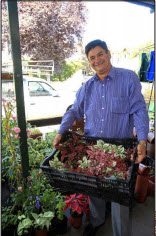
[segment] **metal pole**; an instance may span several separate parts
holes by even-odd
[[[24,95],[23,84],[22,67],[21,60],[20,41],[19,28],[18,13],[17,2],[16,0],[14,1],[7,1],[8,13],[9,22],[10,36],[11,48],[12,52],[13,68],[13,76],[15,87],[16,103],[17,109],[17,113],[18,125],[21,130],[20,135],[20,149],[21,157],[22,173],[24,178],[28,177],[29,165],[28,149],[27,142],[26,121],[25,116]]]

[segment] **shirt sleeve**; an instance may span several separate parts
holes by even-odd
[[[148,112],[146,108],[146,104],[143,96],[141,92],[141,85],[138,76],[134,73],[132,73],[130,91],[130,114],[133,114],[134,125],[135,125],[138,141],[141,140],[147,140],[148,133],[149,129],[149,121]]]
[[[78,91],[76,95],[76,98],[73,105],[64,115],[62,119],[61,125],[59,130],[58,132],[59,134],[63,134],[66,131],[71,128],[74,121],[77,120],[79,121],[83,119],[84,117],[84,105],[85,89],[85,84],[81,86],[81,87]]]

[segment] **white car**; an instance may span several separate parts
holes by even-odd
[[[57,117],[62,117],[66,111],[67,107],[72,104],[73,104],[75,98],[75,94],[65,93],[62,95],[57,91],[45,80],[44,79],[28,77],[24,76],[23,78],[24,92],[25,109],[26,119],[28,121],[35,120],[52,118]],[[3,78],[3,74],[2,77],[2,98],[5,98],[8,92],[8,89],[11,89],[11,92],[12,96],[16,96],[14,94],[14,88],[13,79],[11,78]],[[2,113],[3,115],[3,110]]]

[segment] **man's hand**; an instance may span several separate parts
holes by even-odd
[[[141,163],[146,156],[146,147],[144,145],[140,144],[138,144],[137,149],[138,150],[136,159],[135,164],[137,164]],[[146,144],[146,141],[145,140],[141,140],[139,141]],[[131,157],[131,160],[133,160],[133,154]]]
[[[56,149],[56,147],[59,143],[62,137],[62,134],[57,134],[53,142],[53,145]]]

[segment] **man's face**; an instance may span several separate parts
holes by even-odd
[[[106,53],[104,49],[99,46],[95,46],[97,47],[91,49],[88,54],[88,59],[91,67],[95,70],[97,74],[101,75],[107,73],[107,71],[109,71],[111,67],[111,61],[110,63],[111,56],[109,51]]]

